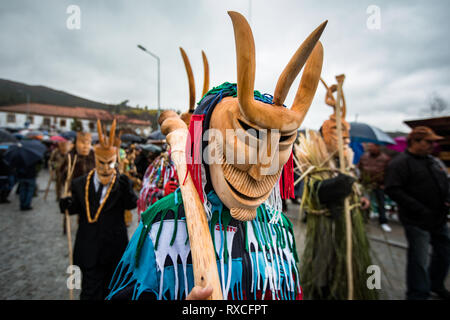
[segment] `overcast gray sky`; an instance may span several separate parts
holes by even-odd
[[[161,104],[163,109],[185,110],[188,106],[188,82],[178,47],[182,46],[189,56],[194,72],[198,102],[203,80],[201,49],[206,52],[210,66],[211,86],[236,81],[235,45],[232,25],[227,10],[239,11],[249,20],[254,34],[256,49],[256,90],[272,94],[279,75],[295,50],[312,30],[325,20],[329,21],[321,40],[324,47],[324,61],[322,77],[331,85],[336,74],[346,73],[344,88],[348,105],[347,120],[369,123],[387,131],[409,131],[403,120],[421,118],[425,116],[421,111],[428,105],[431,93],[436,93],[450,103],[450,42],[448,38],[450,0],[411,1],[349,0],[345,1],[255,0],[226,1],[206,0],[148,0],[144,1],[106,0],[77,1],[55,0],[29,1],[0,1],[0,78],[36,85],[43,85],[101,102],[118,103],[128,98],[130,105],[157,107],[157,61],[136,47],[139,43],[161,58]],[[324,104],[325,89],[320,84],[312,106],[302,126],[317,130],[332,110]],[[80,8],[80,29],[69,30],[67,22],[71,15],[66,12],[68,6],[74,4]],[[380,10],[380,29],[370,29],[366,22],[373,22],[374,12],[366,9],[373,4]],[[284,104],[291,105],[299,82],[297,78]]]

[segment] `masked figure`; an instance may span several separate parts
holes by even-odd
[[[61,174],[62,172],[61,168],[65,160],[67,153],[71,150],[72,145],[70,141],[59,141],[56,147],[52,152],[49,159],[49,166],[51,177],[55,181],[56,185],[55,192],[56,190],[56,197],[58,202],[62,194],[62,188],[64,183],[63,178]]]
[[[148,166],[144,175],[138,203],[138,215],[145,211],[150,205],[173,192],[177,189],[179,184],[174,165],[170,157],[170,150],[168,150],[163,152]],[[183,48],[180,47],[180,50],[187,74],[189,87],[189,109],[180,116],[183,121],[189,126],[190,120],[195,108],[195,84],[194,77],[189,59]],[[204,70],[204,77],[202,97],[208,92],[209,84],[209,65],[206,55],[202,50],[202,55]]]
[[[72,179],[85,175],[95,167],[95,159],[94,152],[92,148],[92,137],[90,133],[86,132],[77,132],[75,143],[75,147],[69,153],[73,162],[76,154],[76,159],[75,166],[73,174]],[[67,176],[67,171],[68,157],[66,156],[64,161],[61,167],[60,172],[63,183]]]
[[[346,229],[344,203],[345,198],[349,198],[352,226],[352,255],[354,299],[377,299],[377,290],[368,290],[366,268],[372,264],[369,251],[369,245],[364,225],[363,214],[361,208],[368,204],[366,199],[361,197],[361,186],[356,183],[357,177],[352,163],[353,153],[348,146],[350,125],[345,121],[345,100],[342,93],[343,104],[341,122],[345,168],[345,174],[339,171],[338,140],[335,104],[336,100],[332,94],[337,88],[336,84],[330,88],[323,82],[327,90],[325,102],[334,108],[334,113],[322,124],[321,135],[312,131],[300,136],[299,143],[296,147],[296,156],[301,166],[301,171],[306,174],[304,181],[304,186],[301,207],[306,213],[307,229],[305,247],[303,252],[301,272],[303,279],[303,287],[306,299],[323,299],[342,300],[348,298],[346,259]]]
[[[254,91],[255,71],[255,50],[252,32],[245,18],[237,12],[229,12],[235,32],[237,64],[237,84],[225,83],[209,91],[199,102],[190,120],[190,138],[187,142],[186,150],[188,169],[200,198],[203,202],[209,223],[212,241],[215,249],[218,269],[224,299],[301,299],[302,295],[292,224],[274,205],[283,193],[293,193],[293,185],[286,188],[293,181],[292,160],[292,148],[297,132],[310,106],[318,84],[323,60],[323,48],[318,40],[326,23],[319,26],[301,45],[279,78],[273,97]],[[108,298],[159,299],[173,299],[196,298],[191,291],[194,283],[191,257],[181,192],[177,190],[149,207],[141,216],[141,222],[117,269],[111,284],[111,292]],[[304,72],[293,105],[290,109],[282,105],[291,85],[304,65]],[[185,177],[178,177],[181,185]]]
[[[67,180],[69,154],[74,167],[74,170],[72,176],[72,180],[78,177],[82,176],[86,174],[95,167],[95,159],[94,152],[92,148],[92,138],[91,133],[87,132],[77,132],[75,143],[75,147],[71,151],[67,153],[62,164],[60,168],[60,175],[63,186]],[[66,220],[63,216],[63,233],[66,234]],[[68,190],[70,194],[71,188],[70,180],[68,181]]]
[[[94,146],[95,157],[95,167],[87,174],[72,180],[72,196],[61,199],[60,204],[61,213],[67,209],[71,215],[79,214],[79,225],[76,237],[74,251],[74,264],[79,266],[82,272],[82,278],[81,299],[104,299],[107,293],[107,286],[118,262],[128,243],[128,237],[124,219],[125,210],[130,210],[136,207],[137,197],[132,188],[132,183],[125,175],[121,175],[116,169],[117,149],[114,145],[115,131],[115,120],[113,121],[110,132],[109,139],[103,135],[99,119],[97,126],[100,143]]]

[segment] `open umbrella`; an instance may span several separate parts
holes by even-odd
[[[75,139],[77,134],[76,133],[75,131],[67,131],[60,134],[60,135],[66,139],[69,140],[73,140]]]
[[[403,152],[407,147],[407,138],[404,136],[400,136],[395,138],[394,139],[395,143],[396,144],[387,146],[387,148],[398,152]]]
[[[5,130],[1,129],[0,130],[0,143],[13,142],[13,143],[18,141],[14,135],[13,135],[9,132]]]
[[[52,136],[50,139],[50,141],[57,142],[64,142],[68,140],[66,139],[65,138],[61,136],[55,135],[56,136]]]
[[[154,140],[164,140],[166,138],[164,134],[162,134],[160,130],[156,130],[151,133],[150,134],[147,138],[147,139]]]
[[[4,155],[4,159],[12,166],[17,168],[22,167],[26,167],[34,164],[39,161],[43,158],[46,151],[46,147],[38,141],[34,140],[26,140],[16,144],[10,146]]]
[[[120,137],[121,141],[126,142],[141,142],[143,139],[140,137],[136,135],[132,134],[122,134]]]
[[[387,134],[380,129],[374,126],[364,123],[354,122],[350,122],[350,138],[352,142],[371,142],[376,144],[380,144],[384,145],[389,144],[395,144],[395,141]]]
[[[24,139],[24,135],[23,135],[19,133],[13,133],[13,135],[17,140],[21,140]]]
[[[152,144],[145,144],[140,146],[142,150],[149,151],[149,152],[158,153],[162,152],[162,148],[156,145]]]
[[[35,130],[33,130],[28,132],[27,131],[26,136],[30,137],[35,136],[42,136],[45,134],[41,131]]]

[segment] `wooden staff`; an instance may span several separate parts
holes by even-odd
[[[50,168],[50,175],[47,186],[45,192],[44,197],[44,201],[46,201],[50,187],[52,183],[53,179],[53,174],[54,170]]]
[[[212,241],[205,211],[189,172],[187,171],[185,150],[188,134],[188,130],[186,125],[174,111],[164,111],[159,118],[159,123],[161,126],[161,132],[166,135],[167,141],[171,148],[171,156],[176,168],[177,174],[180,180],[180,186],[185,213],[193,264],[194,280],[195,285],[203,287],[210,285],[213,289],[212,295],[207,300],[222,300],[223,298],[217,266],[214,247]],[[185,183],[182,182],[185,176]]]
[[[344,201],[345,216],[346,230],[346,240],[347,274],[348,300],[353,300],[354,291],[353,282],[352,252],[352,227],[351,216],[348,196]],[[341,102],[343,94],[342,93],[342,87],[345,77],[344,75],[337,75],[336,78],[338,86],[337,93],[337,99],[335,108],[336,112],[336,124],[337,130],[338,148],[339,160],[340,168],[341,172],[345,172],[346,166],[346,160],[344,156],[344,150],[342,132],[342,123]]]
[[[69,186],[71,182],[75,166],[77,159],[77,155],[74,156],[74,160],[72,164],[71,160],[71,156],[69,153],[68,155],[67,174],[64,187],[64,193],[63,197],[68,197],[69,195]],[[69,213],[67,208],[65,211],[66,227],[66,231],[68,242],[69,261],[69,265],[73,265],[73,257],[72,246],[71,229],[70,218]],[[70,300],[73,300],[73,289],[71,288],[70,287],[69,292]]]

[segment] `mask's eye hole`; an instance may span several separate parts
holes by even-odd
[[[249,134],[253,136],[258,139],[259,139],[259,130],[256,129],[250,126],[242,121],[238,119],[238,121],[242,128]]]
[[[290,139],[290,137],[291,139],[293,135],[282,135],[281,137],[280,135],[280,140],[278,141],[283,142]]]
[[[279,141],[281,143],[285,142],[286,141],[290,142],[294,143],[293,142],[296,138],[297,137],[297,133],[293,133],[295,134],[285,135],[281,135]]]

